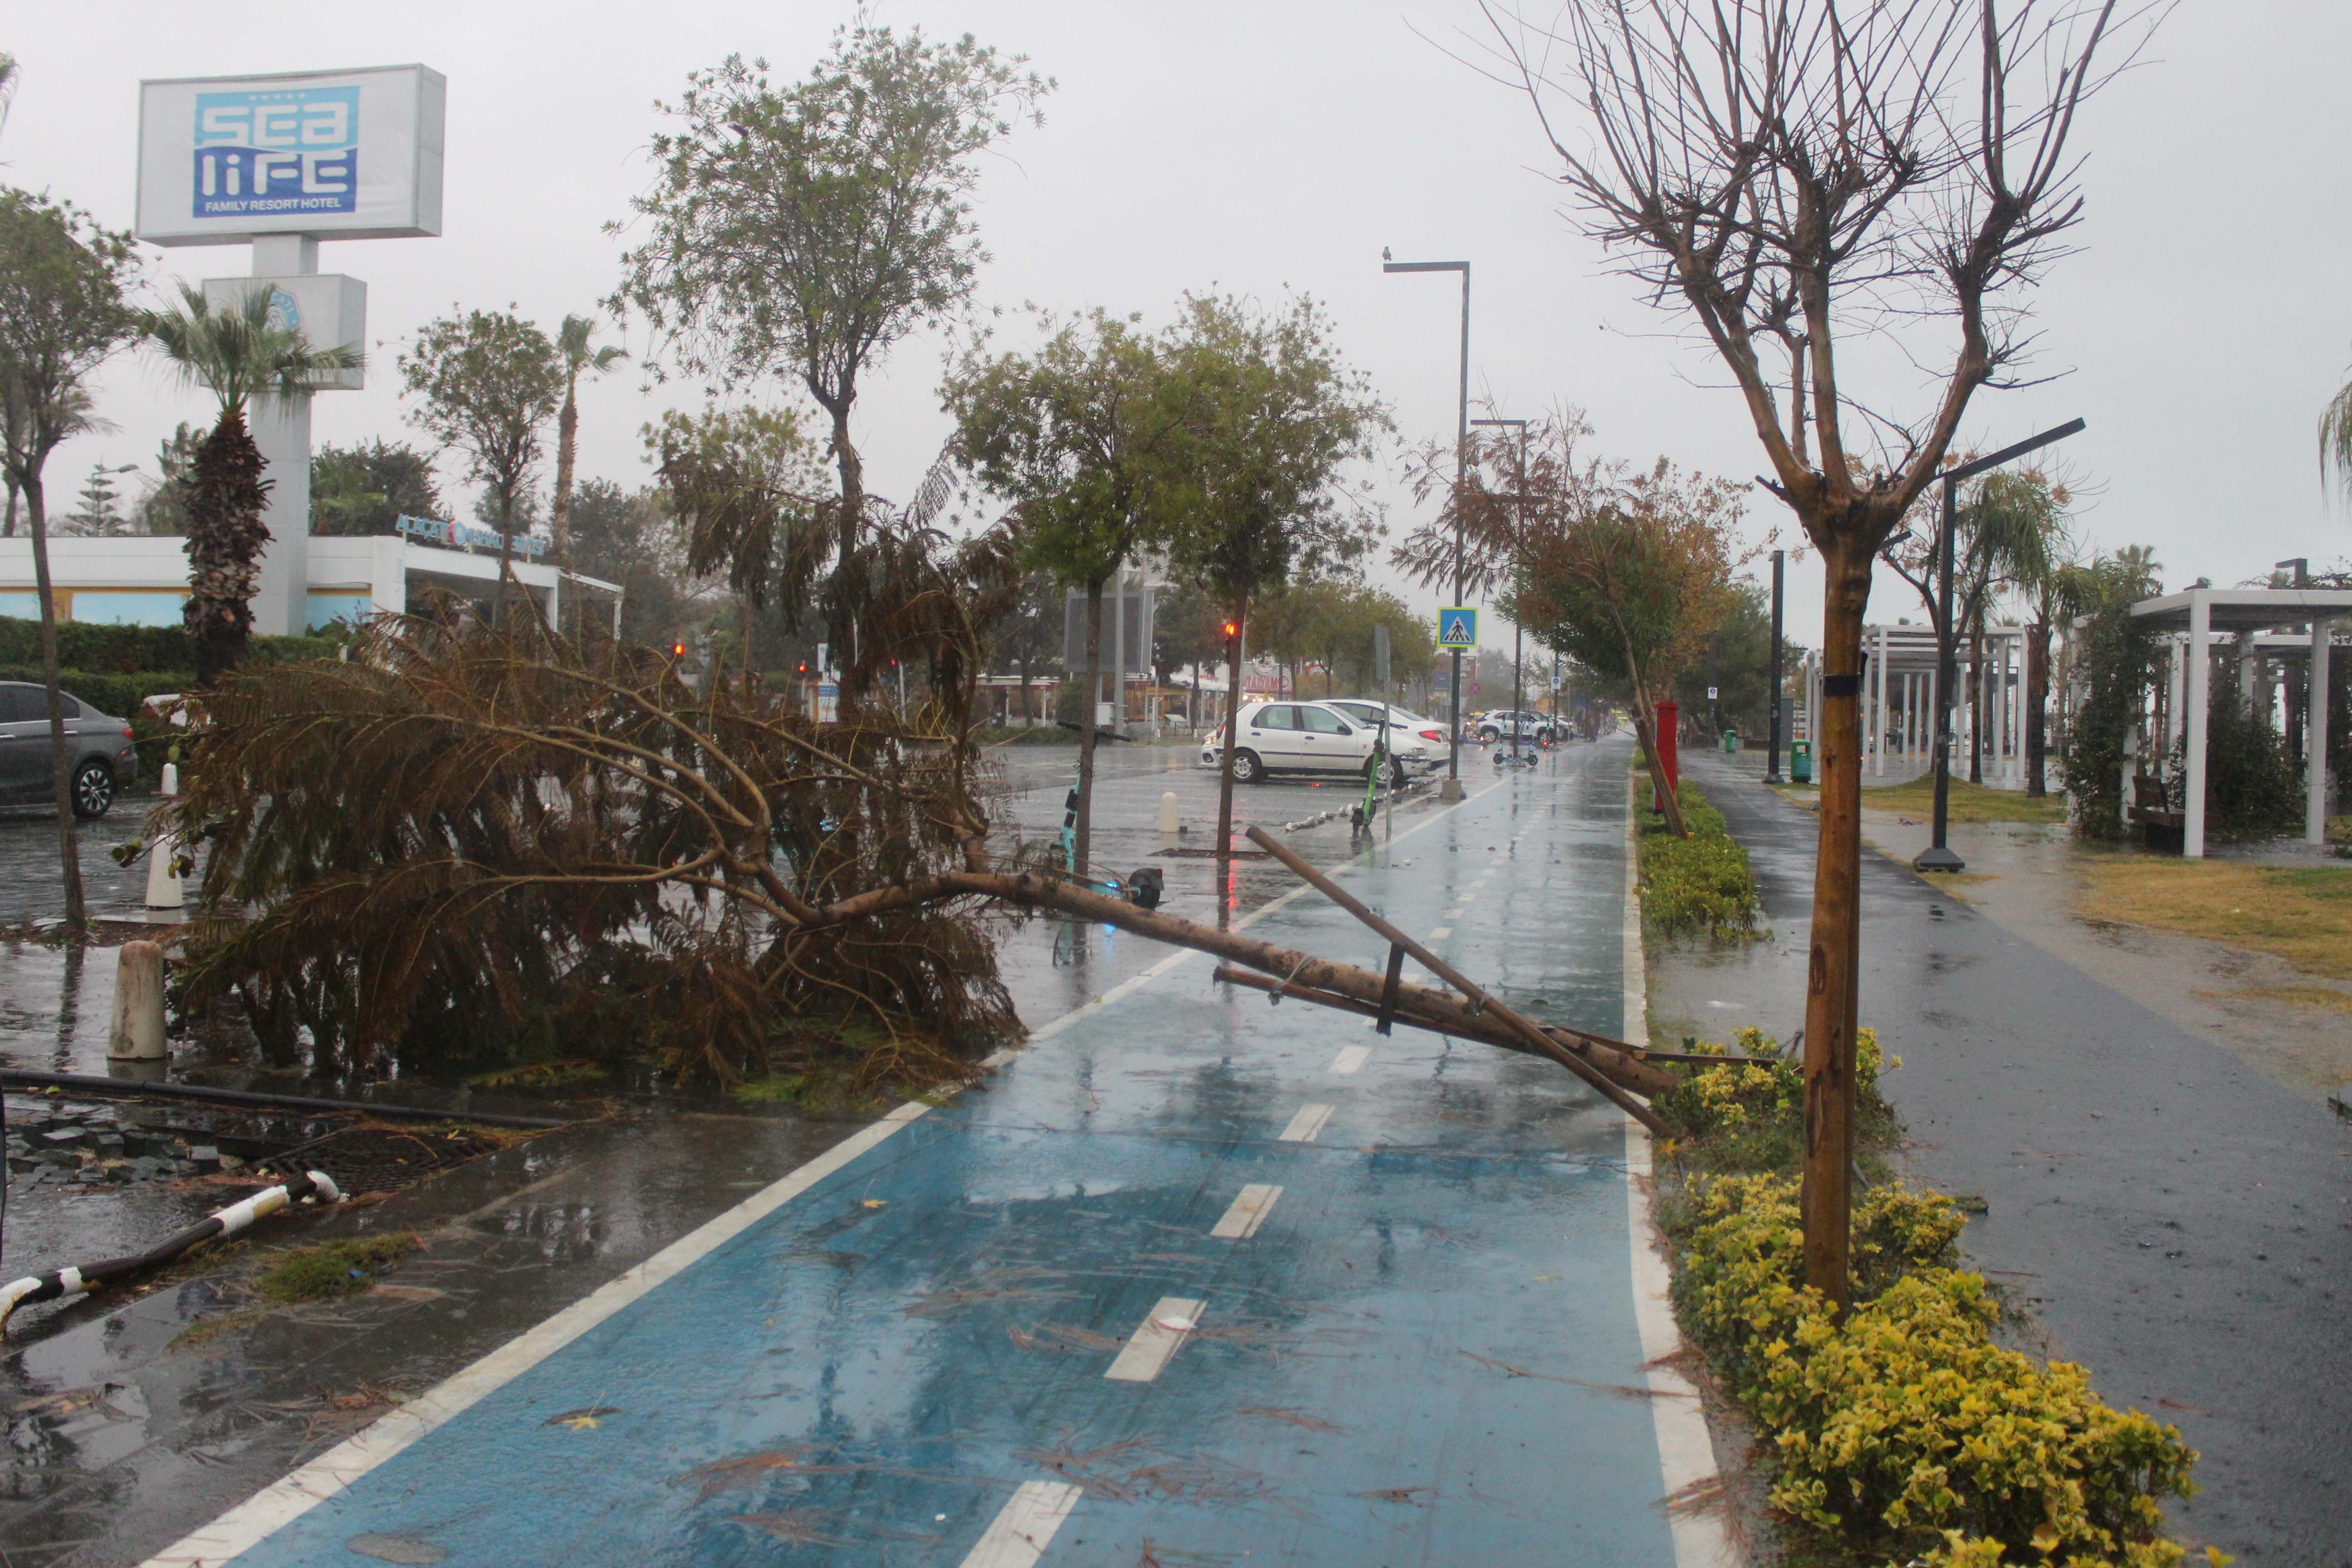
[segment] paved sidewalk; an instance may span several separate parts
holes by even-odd
[[[1861,1017],[1906,1064],[1883,1082],[1911,1138],[1905,1158],[1922,1181],[1988,1202],[1963,1238],[1972,1261],[2012,1296],[2048,1354],[2084,1363],[2103,1398],[2173,1423],[2201,1454],[2199,1499],[2167,1509],[2173,1531],[2258,1565],[2352,1565],[2352,1338],[2345,1316],[2352,1296],[2352,1135],[2315,1096],[2299,1096],[2150,1005],[2048,952],[1883,854],[1864,853]],[[1786,1040],[1801,1022],[1817,819],[1717,756],[1698,754],[1687,765],[1752,857],[1772,939],[1736,951],[1678,950],[1658,965],[1652,1000],[1661,1037],[1696,1032],[1717,1040],[1750,1022]]]
[[[765,1563],[1008,1564],[1675,1563],[1654,1396],[1637,1299],[1624,1121],[1552,1066],[1404,1030],[1386,1039],[1355,1018],[1213,986],[1201,956],[1172,953],[1051,1026],[990,1083],[933,1111],[910,1106],[778,1183],[164,1554],[158,1562]],[[1576,749],[1400,834],[1347,874],[1355,891],[1521,1006],[1613,1034],[1623,1016],[1624,746]],[[1377,961],[1378,940],[1310,891],[1261,910],[1252,934],[1359,962]]]

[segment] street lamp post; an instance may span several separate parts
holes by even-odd
[[[1959,482],[2084,430],[2086,421],[2077,418],[1992,454],[1947,470],[1942,475],[1941,520],[1938,552],[1937,720],[1933,761],[1934,778],[1931,846],[1914,858],[1914,868],[1920,871],[1959,872],[1966,864],[1948,845],[1952,725],[1957,672],[1957,650],[1953,626],[1957,492]]]
[[[1514,499],[1517,509],[1517,524],[1514,529],[1513,555],[1515,568],[1520,565],[1525,545],[1524,537],[1526,500],[1525,482],[1525,455],[1528,421],[1525,419],[1486,418],[1469,421],[1472,426],[1516,427],[1517,434],[1517,465]],[[1515,615],[1514,676],[1511,712],[1511,756],[1515,764],[1520,761],[1519,731],[1522,698],[1522,679],[1520,670],[1523,648],[1523,626]]]
[[[1783,783],[1780,764],[1782,738],[1783,579],[1786,551],[1778,548],[1772,552],[1772,584],[1769,742],[1766,784]]]
[[[1460,272],[1462,282],[1462,300],[1455,498],[1454,603],[1462,603],[1465,587],[1465,554],[1463,527],[1463,494],[1465,483],[1468,437],[1467,388],[1470,310],[1470,262],[1461,261],[1395,263],[1383,248],[1383,273]],[[1448,774],[1440,798],[1456,802],[1464,797],[1458,772],[1461,724],[1461,649],[1451,649]]]

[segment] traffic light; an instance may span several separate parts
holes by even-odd
[[[1236,622],[1229,620],[1223,624],[1223,635],[1229,640],[1236,637],[1240,628]]]
[[[683,639],[677,639],[673,641],[672,655],[674,660],[683,660],[687,652],[687,645]]]

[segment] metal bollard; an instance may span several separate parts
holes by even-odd
[[[108,1047],[110,1058],[158,1061],[165,1057],[165,1034],[163,950],[156,942],[135,941],[124,943],[120,952],[113,1012]]]
[[[1164,792],[1160,801],[1158,826],[1158,830],[1164,835],[1177,834],[1181,829],[1181,816],[1178,795],[1172,792]]]

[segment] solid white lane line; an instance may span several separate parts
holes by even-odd
[[[1453,933],[1452,926],[1447,925],[1442,925],[1433,929],[1429,933],[1428,941],[1443,941],[1450,938]]]
[[[195,1568],[226,1562],[351,1485],[365,1474],[685,1269],[814,1185],[928,1113],[929,1106],[909,1101],[437,1385],[148,1560],[149,1568]]]
[[[1332,1113],[1333,1108],[1330,1104],[1309,1103],[1301,1107],[1280,1134],[1278,1141],[1292,1142],[1310,1142],[1315,1140]]]
[[[1033,1481],[1021,1484],[963,1561],[961,1568],[1033,1568],[1083,1494],[1081,1487],[1063,1482]]]
[[[1198,1300],[1163,1297],[1131,1337],[1105,1373],[1107,1379],[1129,1382],[1153,1382],[1196,1324],[1204,1303]]]
[[[346,1488],[414,1443],[838,1169],[929,1112],[929,1107],[910,1101],[602,1287],[490,1352],[416,1399],[387,1413],[368,1427],[145,1561],[142,1568],[202,1568],[231,1559]],[[1026,1044],[1034,1046],[1114,1004],[1170,970],[1205,955],[1186,948],[1168,955],[1094,1000],[1031,1031]],[[1312,885],[1303,885],[1234,920],[1234,930],[1244,930],[1313,892]],[[1492,784],[1475,789],[1460,803],[1444,805],[1387,842],[1389,847],[1444,822],[1460,806],[1483,796]],[[1010,1047],[992,1054],[983,1065],[1003,1067],[1020,1053]]]
[[[1284,1190],[1280,1185],[1252,1184],[1244,1186],[1211,1232],[1213,1239],[1246,1239],[1255,1235]]]
[[[1333,1075],[1352,1075],[1360,1071],[1369,1059],[1370,1053],[1370,1047],[1362,1046],[1346,1047],[1339,1052],[1328,1070]]]
[[[1651,1135],[1629,1116],[1624,1119],[1632,1292],[1665,1499],[1692,1500],[1719,1489],[1718,1470],[1706,1418],[1696,1390],[1674,1364],[1685,1347],[1669,1304],[1670,1268],[1656,1243]],[[1648,1043],[1649,1031],[1634,815],[1629,808],[1625,832],[1622,931],[1622,1037],[1631,1043]],[[1744,1557],[1733,1545],[1719,1510],[1671,1506],[1665,1510],[1677,1568],[1734,1568]]]

